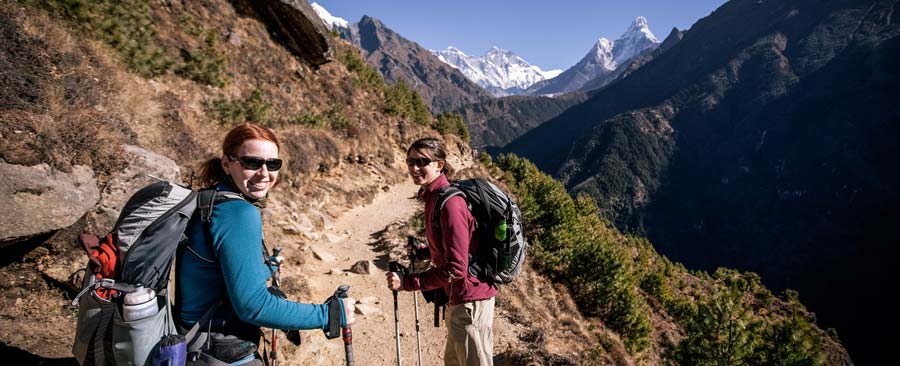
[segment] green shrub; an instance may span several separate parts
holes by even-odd
[[[355,49],[340,53],[339,59],[343,64],[354,76],[354,81],[360,86],[374,91],[379,92],[383,89],[385,84],[383,79],[379,72],[367,64]]]
[[[313,111],[304,111],[293,119],[290,121],[294,124],[300,125],[311,128],[326,128],[329,126],[329,122],[320,114]]]
[[[482,150],[478,155],[478,159],[481,164],[486,167],[492,167],[493,165],[493,161],[491,156],[487,152]]]
[[[532,248],[532,262],[548,276],[556,280],[569,282],[577,303],[584,313],[598,316],[622,337],[630,352],[638,352],[649,346],[652,329],[649,316],[649,307],[638,290],[638,280],[633,270],[634,265],[621,243],[616,241],[615,230],[599,218],[596,205],[590,198],[583,196],[573,199],[566,191],[562,184],[541,172],[531,162],[509,155],[498,157],[496,165],[505,171],[505,179],[518,199],[526,225],[525,230]]]
[[[198,24],[193,18],[193,17],[187,14],[183,14],[179,19],[179,26],[188,34],[195,37],[200,37],[205,31],[202,25]]]
[[[313,111],[305,111],[293,119],[292,123],[312,128],[316,128],[329,129],[340,132],[349,133],[355,128],[344,111],[345,106],[342,104],[333,104],[325,114],[320,114]]]
[[[385,114],[401,117],[422,125],[428,126],[431,119],[431,115],[427,107],[418,93],[408,87],[409,86],[402,79],[394,85],[385,88],[385,104],[383,110]]]
[[[53,11],[70,18],[79,27],[87,30],[90,35],[101,40],[115,50],[122,62],[133,72],[150,77],[166,73],[174,63],[159,44],[151,15],[150,0],[47,0],[45,4]]]
[[[452,134],[456,135],[468,143],[470,139],[470,135],[468,129],[462,116],[458,114],[446,113],[442,113],[437,115],[435,120],[432,124],[432,128],[443,134]]]
[[[271,107],[270,103],[264,98],[264,93],[261,87],[257,86],[246,99],[230,100],[222,98],[216,100],[212,102],[212,108],[218,120],[225,126],[232,126],[246,122],[252,122],[264,125],[270,125],[269,114]]]
[[[799,302],[799,294],[792,290],[787,290],[784,295],[790,306],[790,313],[783,319],[770,322],[765,336],[767,341],[763,348],[764,361],[767,365],[788,366],[811,366],[823,364],[821,352],[823,341],[805,316],[807,312],[804,306]]]
[[[219,51],[217,47],[216,35],[214,31],[208,31],[205,36],[203,44],[197,49],[192,52],[183,50],[182,55],[184,62],[176,71],[178,74],[200,83],[217,87],[224,87],[226,83],[225,71],[227,67],[227,59],[223,52]]]
[[[763,342],[762,331],[764,324],[753,312],[751,306],[743,299],[751,291],[750,284],[733,271],[720,270],[716,272],[717,286],[711,290],[710,298],[700,303],[692,321],[688,322],[685,328],[685,338],[678,346],[675,358],[681,365],[716,366],[754,364],[754,358]]]

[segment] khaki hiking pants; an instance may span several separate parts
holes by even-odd
[[[475,301],[457,305],[449,305],[447,309],[449,315],[446,323],[448,330],[447,344],[444,355],[444,364],[448,366],[493,366],[493,339],[492,328],[495,298],[490,299]]]

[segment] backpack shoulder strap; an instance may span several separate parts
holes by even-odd
[[[461,195],[465,197],[464,192],[458,188],[452,185],[450,185],[441,189],[438,193],[439,194],[434,208],[433,209],[433,214],[432,227],[439,230],[440,228],[440,214],[447,201],[454,196]]]
[[[475,182],[475,187],[480,199],[482,203],[482,209],[484,217],[488,219],[488,222],[494,222],[495,218],[492,217],[490,208],[491,202],[488,198],[487,193],[487,189],[489,189],[489,182],[478,178]]]
[[[198,194],[198,207],[200,211],[201,219],[203,223],[208,225],[210,223],[214,205],[218,203],[234,200],[243,200],[243,198],[240,194],[224,191],[217,191],[214,189],[206,189],[200,191]]]

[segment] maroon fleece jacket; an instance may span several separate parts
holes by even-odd
[[[450,184],[443,174],[419,190],[419,196],[425,203],[425,213],[424,222],[433,267],[425,271],[404,276],[402,280],[402,288],[407,291],[426,290],[442,287],[449,296],[449,304],[453,305],[492,298],[498,293],[496,287],[468,275],[468,255],[477,251],[478,241],[473,235],[475,230],[475,221],[467,207],[465,200],[460,196],[451,197],[446,203],[440,215],[441,238],[432,229],[433,214],[440,191]]]

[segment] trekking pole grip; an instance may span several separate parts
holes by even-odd
[[[352,332],[351,327],[352,326],[348,325],[342,328],[342,338],[345,346],[346,362],[346,366],[353,366],[355,362],[352,347]],[[335,291],[335,296],[340,299],[344,299],[348,297],[349,285],[342,285]]]

